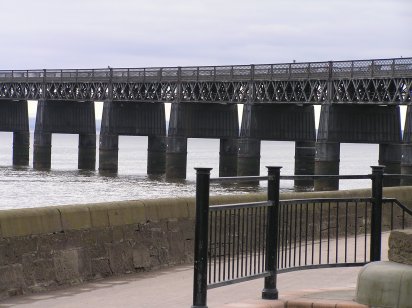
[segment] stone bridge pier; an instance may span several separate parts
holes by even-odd
[[[78,169],[94,170],[96,159],[96,136],[94,103],[89,101],[85,102],[62,101],[44,100],[38,100],[35,130],[34,135],[34,142],[33,165],[34,169],[50,169],[51,163],[52,133],[73,134],[79,134],[78,159]]]
[[[172,103],[167,142],[166,178],[171,179],[185,179],[187,166],[187,138],[213,138],[220,139],[219,166],[219,176],[235,176],[237,173],[237,141],[239,129],[237,104],[196,103]]]
[[[340,143],[372,143],[379,144],[379,164],[386,166],[385,173],[399,174],[401,170],[401,130],[400,111],[399,106],[357,105],[336,105],[331,104],[322,106],[316,146],[315,174],[320,175],[339,175],[340,153]],[[339,179],[319,179],[315,181],[315,190],[339,190]],[[398,186],[400,182],[397,178],[385,178],[384,182],[384,186]]]
[[[9,132],[13,132],[13,165],[18,166],[24,166],[29,165],[29,155],[30,139],[28,115],[28,106],[26,100],[20,100],[16,101],[10,100],[2,100],[0,103],[0,131]]]
[[[99,158],[99,172],[117,172],[118,168],[118,145],[119,135],[138,136],[148,136],[148,149],[147,174],[152,175],[160,175],[165,173],[165,159],[166,143],[165,139],[166,131],[165,111],[163,103],[154,103],[131,101],[123,102],[108,100],[104,102],[100,135]]]
[[[295,141],[295,175],[310,175],[314,173],[315,143],[316,133],[315,129],[314,106],[301,106],[293,104],[244,104],[242,123],[239,144],[238,167],[238,176],[259,175],[260,167],[260,162],[261,140],[288,141]],[[313,180],[295,180],[295,187],[299,189],[305,187],[313,187]]]
[[[404,129],[403,136],[402,152],[401,167],[401,174],[412,174],[412,108],[410,105],[407,107],[406,116]],[[412,177],[408,178],[401,178],[401,185],[412,185]]]

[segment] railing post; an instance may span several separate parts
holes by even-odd
[[[383,174],[385,166],[371,166],[372,170],[372,202],[371,225],[371,231],[370,254],[370,261],[381,261],[381,237],[382,215],[382,194],[383,178]]]
[[[211,168],[195,168],[197,173],[196,176],[196,210],[195,233],[194,269],[193,303],[192,308],[207,308],[206,304],[207,298],[207,262],[208,240],[208,219],[209,197],[210,173]]]
[[[266,269],[270,274],[271,276],[265,277],[264,286],[262,293],[262,299],[278,299],[277,280],[277,262],[278,240],[279,227],[278,223],[279,215],[279,201],[280,167],[268,167],[268,176],[270,177],[268,181],[268,193],[267,191],[268,201],[272,201],[272,206],[269,206],[267,212],[266,241],[266,254],[265,258],[266,262]]]

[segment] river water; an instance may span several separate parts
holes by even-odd
[[[194,196],[195,192],[195,167],[212,167],[212,177],[218,175],[219,149],[219,140],[209,139],[188,139],[188,155],[187,180],[178,182],[169,182],[162,178],[149,178],[146,174],[147,148],[147,137],[121,136],[119,140],[119,169],[117,175],[107,176],[100,175],[98,171],[77,171],[77,160],[78,135],[72,135],[52,134],[52,166],[50,171],[37,171],[32,169],[32,144],[30,151],[30,166],[22,168],[12,168],[12,133],[0,132],[0,209],[21,208],[110,201],[129,200],[148,198]],[[341,144],[341,174],[370,174],[370,166],[378,163],[378,145],[370,144]],[[281,174],[286,175],[292,175],[294,166],[294,142],[263,141],[261,153],[261,175],[267,174],[265,166],[272,165],[283,166]],[[261,183],[259,187],[245,187],[239,188],[222,187],[218,185],[212,187],[211,194],[222,194],[245,193],[252,191],[265,191],[265,183]],[[340,188],[345,189],[367,187],[371,185],[369,180],[341,181]],[[281,190],[293,190],[293,182],[288,181],[281,181]],[[31,133],[31,143],[34,137]]]

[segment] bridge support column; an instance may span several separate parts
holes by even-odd
[[[407,174],[412,175],[412,144],[408,143],[409,144],[403,144],[402,147],[401,172],[401,174]],[[408,178],[407,179],[406,177],[401,179],[400,185],[404,186],[408,186],[412,185],[412,177]]]
[[[37,108],[36,123],[34,137],[34,144],[33,167],[40,169],[49,169],[51,165],[51,141],[53,133],[70,134],[79,134],[78,159],[78,167],[84,169],[95,169],[95,163],[96,135],[95,118],[94,103],[89,101],[83,101],[79,102],[73,101],[51,100],[45,100],[43,99],[38,102]]]
[[[34,137],[34,141],[33,164],[33,168],[41,170],[44,169],[51,169],[51,140],[52,134],[47,132],[36,132],[35,130]]]
[[[401,144],[379,144],[379,165],[385,165],[385,173],[392,174],[401,174]],[[400,186],[400,178],[384,178],[383,183],[383,187]]]
[[[403,137],[402,153],[401,162],[401,174],[408,174],[412,175],[412,107],[408,105],[407,109]],[[400,184],[405,186],[412,185],[412,177],[408,178],[401,178],[401,182]]]
[[[118,144],[119,138],[117,134],[102,133],[100,134],[99,159],[99,172],[112,172],[114,173],[118,171]]]
[[[28,115],[28,105],[26,100],[2,100],[0,104],[0,131],[9,132],[13,132],[13,165],[20,166],[29,164],[29,151],[30,139]]]
[[[340,143],[334,142],[317,142],[316,145],[315,168],[315,175],[339,175],[340,151]],[[316,191],[339,190],[339,179],[328,179],[316,179],[314,182],[314,187]]]
[[[91,170],[95,170],[96,164],[96,134],[79,134],[79,138],[78,159],[78,169]]]
[[[236,176],[237,174],[237,163],[238,147],[238,143],[237,139],[220,139],[220,145],[219,168],[219,177]]]
[[[295,141],[295,175],[313,175],[315,171],[315,154],[316,150],[314,141]],[[301,180],[297,179],[293,182],[296,190],[302,189],[313,188],[314,184],[314,180]]]
[[[172,136],[167,138],[166,163],[166,178],[171,179],[186,179],[187,159],[187,137]]]
[[[14,132],[13,135],[13,165],[20,166],[25,166],[29,165],[29,158],[30,138],[30,134],[27,130],[27,132]]]
[[[160,136],[148,136],[148,152],[147,175],[161,175],[165,173],[166,159],[166,137]]]
[[[259,175],[260,171],[260,160],[261,142],[259,139],[249,138],[240,138],[238,141],[238,146],[239,150],[238,155],[238,176],[252,176]]]

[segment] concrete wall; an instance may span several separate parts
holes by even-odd
[[[79,205],[72,205],[26,209],[0,211],[0,299],[19,294],[51,289],[61,285],[69,285],[115,275],[151,270],[159,267],[187,263],[193,261],[194,225],[195,205],[194,198],[143,200]],[[371,195],[369,190],[353,190],[348,191],[301,193],[289,193],[280,195],[282,199],[333,197],[358,197]],[[243,194],[245,195],[211,197],[211,204],[221,204],[265,200],[265,194]],[[384,189],[385,196],[397,198],[412,209],[412,187],[397,187]]]

